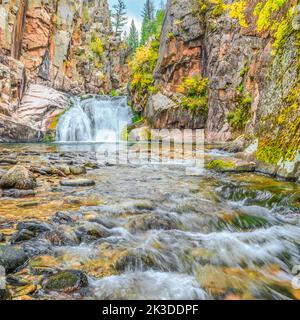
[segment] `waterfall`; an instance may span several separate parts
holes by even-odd
[[[57,126],[56,139],[57,142],[116,142],[120,140],[122,132],[125,128],[131,122],[132,114],[130,107],[127,104],[127,97],[94,96],[86,99],[75,98],[72,107],[64,114],[60,118]]]

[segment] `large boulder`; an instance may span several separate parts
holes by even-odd
[[[73,292],[88,286],[88,281],[87,277],[83,272],[76,270],[65,270],[67,271],[62,271],[45,279],[43,283],[43,288],[48,291],[67,292]]]
[[[196,129],[204,128],[206,121],[207,117],[206,113],[201,110],[197,111],[193,111],[188,108],[181,107],[182,95],[173,94],[172,96],[167,96],[159,92],[159,93],[150,96],[144,112],[146,117],[149,122],[151,126],[157,129],[172,128],[176,128],[181,129],[183,128]]]
[[[0,246],[0,265],[4,267],[6,271],[7,272],[11,272],[21,266],[25,263],[27,259],[27,255],[25,253],[22,249],[18,249],[12,246]]]
[[[3,189],[16,189],[31,190],[37,187],[37,184],[35,176],[27,169],[21,165],[17,165],[12,168],[6,173],[3,175],[0,181],[0,187]]]
[[[43,141],[45,135],[42,131],[36,130],[27,125],[12,117],[7,116],[0,113],[0,142],[20,142],[24,143],[39,142]]]
[[[49,127],[54,118],[64,111],[68,106],[68,96],[65,94],[54,89],[45,86],[39,85],[30,85],[26,91],[23,97],[20,105],[16,112],[16,116],[21,119],[26,123],[33,128],[37,130],[46,131]]]

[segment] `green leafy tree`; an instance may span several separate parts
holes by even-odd
[[[130,29],[128,37],[127,36],[127,41],[128,47],[131,51],[135,51],[138,48],[139,44],[139,34],[135,24],[134,20],[132,20]]]
[[[113,11],[111,15],[112,19],[112,23],[114,30],[116,34],[121,35],[123,30],[122,31],[123,28],[126,24],[128,20],[128,19],[126,15],[126,6],[123,0],[118,0],[118,3],[114,5],[113,6]]]

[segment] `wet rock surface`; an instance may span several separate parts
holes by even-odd
[[[3,190],[2,195],[3,197],[20,198],[32,197],[36,194],[34,190],[22,190],[14,189],[11,189],[7,190]]]
[[[61,180],[60,183],[62,186],[69,187],[84,187],[93,186],[95,185],[95,181],[88,179],[76,179],[72,180]]]
[[[86,276],[83,272],[76,270],[66,270],[68,271],[63,271],[49,277],[45,280],[43,284],[43,288],[46,290],[52,291],[67,292],[72,292],[78,290],[83,287],[86,287],[88,284],[88,280]]]
[[[12,246],[2,246],[1,244],[0,249],[0,265],[4,267],[7,272],[11,272],[13,271],[25,263],[27,259],[27,256],[23,250],[21,249],[16,248]]]
[[[13,189],[30,190],[36,188],[37,184],[36,185],[36,180],[34,176],[29,170],[22,166],[18,165],[9,170],[8,172],[3,175],[0,181],[0,188],[5,189]]]

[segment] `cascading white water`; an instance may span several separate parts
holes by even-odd
[[[126,126],[131,123],[132,115],[131,109],[127,104],[127,97],[94,96],[83,100],[79,98],[74,99],[74,104],[59,120],[57,128],[56,137],[56,142],[115,142],[120,141],[122,132]]]

